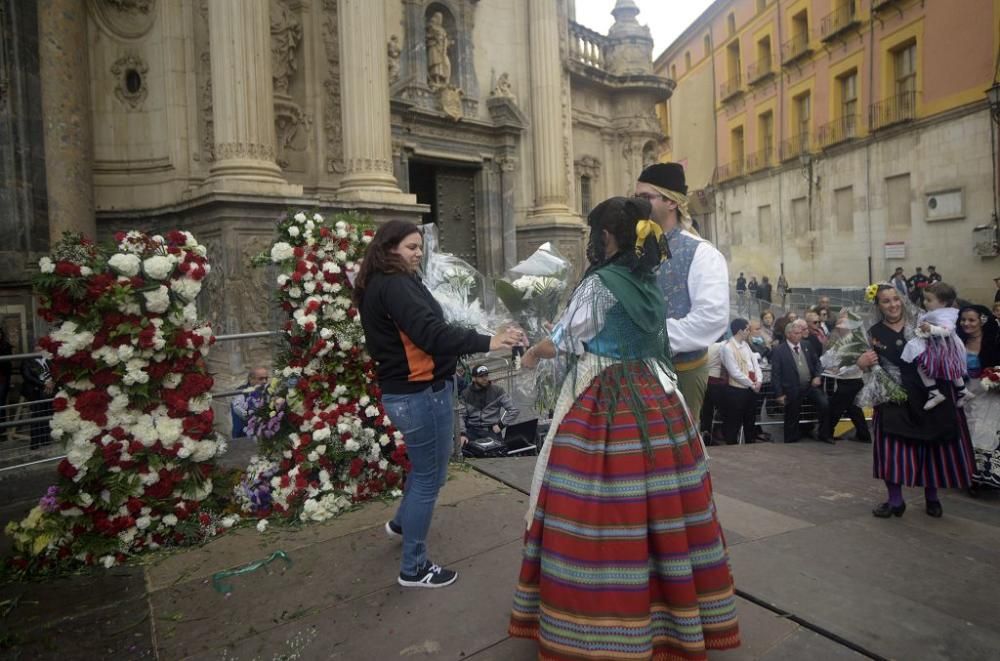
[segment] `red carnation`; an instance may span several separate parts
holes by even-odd
[[[81,274],[80,266],[74,263],[65,261],[58,261],[55,266],[55,274],[64,277],[79,277]]]

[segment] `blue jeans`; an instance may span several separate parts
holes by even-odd
[[[447,477],[448,464],[453,448],[453,384],[449,381],[440,391],[434,392],[431,387],[414,394],[383,394],[382,403],[391,421],[403,435],[412,468],[406,479],[403,498],[392,521],[403,529],[403,547],[400,572],[410,575],[415,574],[427,560],[426,540],[437,496]]]

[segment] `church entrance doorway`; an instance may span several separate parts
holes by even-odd
[[[442,251],[458,256],[479,270],[476,218],[476,179],[478,168],[456,166],[412,159],[409,162],[409,192],[416,195],[417,203],[430,205],[430,211],[423,216],[424,224],[433,223],[437,225]]]

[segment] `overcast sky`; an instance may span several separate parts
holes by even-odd
[[[634,0],[641,11],[636,20],[650,28],[654,42],[653,60],[668,46],[711,4],[712,0]],[[616,4],[614,0],[576,0],[576,21],[581,24],[605,35],[614,21],[610,13]]]

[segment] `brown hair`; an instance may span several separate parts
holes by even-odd
[[[389,273],[406,272],[406,268],[401,259],[393,250],[407,237],[415,233],[420,233],[421,229],[412,222],[401,220],[390,220],[378,228],[372,241],[369,245],[355,280],[353,297],[355,304],[360,307],[369,280],[374,273]]]
[[[947,306],[953,306],[957,298],[957,293],[954,287],[944,282],[934,282],[925,287],[923,291],[930,293],[942,303]]]

